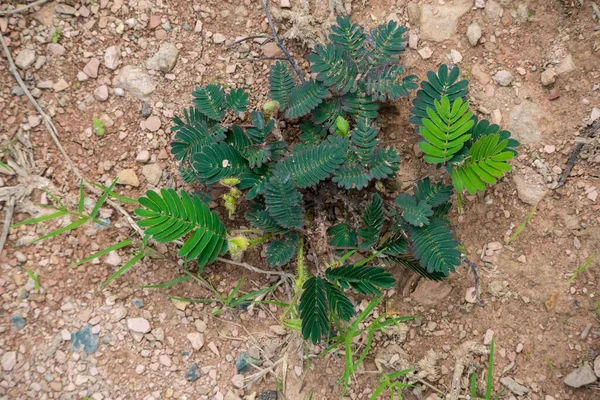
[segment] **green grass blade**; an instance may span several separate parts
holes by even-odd
[[[61,209],[66,210],[68,210],[67,209],[61,201],[55,196],[46,189],[44,187],[42,190],[52,199],[58,204],[60,205]]]
[[[537,208],[537,206],[534,206],[524,221],[519,225],[514,233],[510,237],[507,243],[509,243],[516,239],[517,237],[523,230],[527,224],[532,218],[534,215]]]
[[[471,380],[470,393],[471,398],[475,399],[477,396],[477,376],[475,371],[474,371],[471,376]]]
[[[14,172],[8,165],[1,161],[0,162],[0,167],[8,171],[9,173],[13,173]]]
[[[493,336],[492,339],[490,347],[490,351],[488,371],[487,377],[486,390],[485,398],[486,400],[490,400],[492,395],[493,383],[493,373],[494,355],[495,343],[495,339]]]
[[[34,284],[34,289],[39,292],[40,286],[39,282],[38,275],[39,272],[34,272],[30,270],[27,269],[25,270],[28,276],[33,280]]]
[[[193,303],[220,303],[220,299],[200,299],[181,297],[175,296],[171,296],[170,299],[181,301]]]
[[[132,244],[133,241],[130,239],[126,239],[124,240],[119,242],[109,247],[99,251],[88,257],[77,262],[73,264],[73,266],[77,266],[90,261],[94,259],[102,256],[105,255],[114,250],[117,250]]]
[[[122,267],[118,270],[112,275],[104,282],[103,282],[101,286],[103,287],[105,286],[113,280],[124,273],[125,272],[132,266],[140,260],[145,256],[145,252],[139,252]]]
[[[72,230],[73,230],[84,224],[89,221],[87,217],[78,220],[66,226],[56,230],[44,236],[33,241],[32,244],[36,243],[45,239],[54,237],[59,235],[67,231]]]
[[[124,203],[128,203],[135,204],[140,203],[135,199],[131,198],[121,195],[120,195],[113,191],[110,192],[110,197],[114,198],[115,199]],[[104,191],[108,189],[107,187],[98,183],[94,182],[87,182],[94,186]]]
[[[85,195],[83,187],[83,179],[80,183],[80,189],[79,191],[80,195],[78,205],[78,211],[80,214],[84,211],[84,207]]]
[[[246,301],[264,294],[268,293],[277,287],[277,285],[274,285],[274,286],[251,292],[241,296],[234,300],[230,303],[230,307],[234,307]]]
[[[227,298],[226,303],[228,306],[234,300],[235,296],[236,295],[245,279],[243,276],[237,283],[235,287],[231,290]]]
[[[585,271],[591,264],[595,256],[595,252],[594,254],[593,252],[583,265],[575,270],[571,276],[568,281],[569,284],[572,284],[575,280],[579,273],[581,273]]]
[[[115,178],[115,179],[111,184],[103,193],[100,198],[96,203],[90,215],[91,218],[94,219],[98,213],[100,209],[112,191],[118,179],[119,178]]]
[[[411,372],[415,370],[413,369],[407,369],[399,371],[398,371],[388,374],[388,378],[391,380],[393,380],[406,375]]]
[[[158,284],[147,285],[143,286],[139,286],[136,288],[141,289],[160,289],[169,287],[174,286],[180,283],[187,282],[190,278],[191,277],[187,275],[183,275],[183,276],[178,277],[170,281]]]
[[[15,224],[10,227],[13,228],[18,227],[22,225],[26,225],[37,224],[37,223],[57,218],[61,217],[69,213],[65,210],[61,210],[54,213],[47,214],[39,217],[23,221]]]

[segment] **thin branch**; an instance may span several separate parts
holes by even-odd
[[[90,184],[82,175],[72,161],[64,149],[58,137],[58,132],[50,117],[46,114],[27,88],[18,72],[4,38],[0,33],[0,42],[5,56],[9,63],[9,69],[19,85],[27,97],[41,116],[44,124],[50,134],[53,141],[75,176],[76,176],[78,181],[82,181],[88,189],[97,195],[101,195],[101,191],[96,187]],[[131,216],[124,208],[114,201],[107,199],[107,203],[118,211],[123,215],[134,230],[142,237],[144,237],[144,232],[135,222]]]
[[[0,16],[5,15],[12,15],[18,13],[19,13],[33,7],[46,3],[49,0],[39,0],[25,6],[15,9],[10,10],[0,11]]]
[[[474,276],[475,295],[477,304],[483,308],[484,304],[481,300],[479,294],[479,278],[476,265],[473,262],[469,260],[465,254],[461,254],[461,258],[470,268]]]
[[[0,235],[0,254],[2,254],[3,248],[6,242],[7,237],[9,232],[9,227],[10,227],[15,206],[15,198],[11,196],[5,205],[6,214],[2,231]]]
[[[559,180],[555,189],[562,187],[565,183],[567,178],[575,163],[582,149],[586,142],[578,142],[575,147],[567,162],[564,170]],[[600,118],[598,118],[593,124],[585,128],[583,133],[582,138],[587,138],[593,135],[600,127]]]
[[[232,47],[232,46],[243,42],[249,40],[260,38],[270,39],[263,42],[261,43],[263,44],[269,41],[275,39],[270,35],[254,35],[252,36],[248,36],[237,40],[229,45],[228,47]]]
[[[243,267],[254,272],[270,275],[275,275],[294,280],[295,276],[289,273],[283,272],[284,271],[264,270],[260,269],[249,264],[244,262],[238,262],[228,259],[221,257],[217,257],[216,260],[221,262]]]
[[[278,35],[273,22],[268,6],[268,0],[262,0],[263,7],[267,18],[275,41],[278,46],[285,56],[288,61],[292,66],[298,77],[303,84],[305,81],[303,74],[296,61],[292,58],[290,54],[284,46],[281,39]]]

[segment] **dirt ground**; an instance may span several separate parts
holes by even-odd
[[[409,72],[421,76],[452,59],[471,80],[469,99],[481,116],[518,131],[522,142],[511,174],[482,196],[464,196],[464,214],[451,213],[458,239],[478,267],[482,307],[465,300],[474,283],[472,273],[464,267],[441,284],[415,280],[397,270],[402,286],[388,292],[377,313],[421,316],[398,331],[378,334],[371,351],[345,396],[351,399],[369,399],[380,377],[375,360],[429,371],[404,397],[422,399],[451,392],[456,352],[467,341],[488,345],[492,333],[495,339],[494,392],[505,398],[542,399],[600,399],[598,382],[576,389],[564,384],[565,376],[587,363],[593,364],[600,352],[600,199],[600,145],[588,144],[563,187],[554,189],[579,134],[600,106],[600,22],[589,0],[567,2],[558,0],[438,1],[373,0],[345,2],[341,8],[350,9],[352,20],[370,28],[393,18],[406,26],[419,41],[401,57]],[[178,304],[169,297],[208,298],[211,292],[192,281],[166,289],[141,289],[137,286],[169,281],[182,273],[181,267],[163,260],[147,258],[105,288],[99,285],[132,256],[123,250],[115,257],[75,267],[71,264],[104,247],[136,234],[118,212],[107,206],[100,212],[116,229],[88,225],[56,238],[29,246],[30,241],[58,227],[57,221],[12,229],[0,258],[0,399],[254,399],[267,390],[277,390],[284,399],[327,399],[339,397],[344,358],[340,352],[322,357],[323,347],[304,347],[297,334],[280,330],[280,308],[260,304],[247,311],[233,310],[213,317],[217,303]],[[18,71],[57,127],[62,145],[86,180],[108,184],[124,169],[135,173],[133,184],[117,186],[120,194],[134,198],[154,187],[181,187],[176,164],[169,150],[171,118],[190,105],[193,87],[213,82],[249,90],[253,106],[264,103],[269,62],[259,59],[280,54],[254,40],[232,45],[236,38],[269,32],[260,1],[166,0],[66,0],[10,16],[0,15],[0,29],[14,58],[26,49],[35,50],[34,61]],[[22,94],[3,56],[0,60],[0,146],[12,140],[30,162],[29,173],[43,177],[51,192],[75,209],[80,185],[57,149],[28,99]],[[402,161],[397,181],[406,187],[427,174],[440,175],[413,151],[419,137],[408,121],[411,98],[387,104],[379,122],[384,134],[401,151]],[[243,276],[245,293],[276,282],[278,277],[254,273],[233,265],[214,263],[204,273],[220,292],[228,293]],[[156,88],[142,100],[116,88],[114,78],[128,65],[139,66]],[[180,54],[170,72],[147,70],[146,63],[164,43],[173,43]],[[289,20],[280,21],[281,12],[302,12],[304,1],[271,1],[271,8],[282,35],[292,26]],[[48,196],[36,189],[26,200],[19,202],[13,224],[41,210],[30,202],[48,202]],[[243,351],[263,361],[264,378],[253,380],[260,368],[239,375],[234,364]],[[315,32],[325,32],[329,19],[329,2],[309,2]],[[479,387],[484,387],[488,355],[474,355],[466,370],[477,371]],[[286,38],[286,45],[308,74],[302,40]],[[471,46],[465,32],[476,21],[483,32],[478,44]],[[259,249],[245,254],[245,262],[267,270]],[[93,57],[99,61],[98,77],[80,75]],[[16,185],[18,178],[0,171],[0,189]],[[512,242],[507,241],[538,203],[530,222]],[[503,69],[513,76],[507,86],[499,85],[494,75]],[[92,131],[94,117],[102,120],[107,129],[102,138]],[[104,58],[110,46],[118,46],[116,64]],[[26,271],[39,271],[40,290],[36,290]],[[557,72],[552,83],[542,82],[542,73],[552,68]],[[594,254],[591,264],[572,279],[572,273]],[[227,224],[242,227],[247,224],[241,214]],[[279,287],[272,298],[286,302],[284,287]],[[60,28],[59,47],[50,45],[55,29]],[[149,322],[149,327],[131,327],[137,317]],[[506,379],[511,378],[527,390],[520,394]],[[435,366],[428,370],[419,362],[425,358]],[[15,156],[6,150],[2,162]],[[166,250],[175,260],[176,248]],[[437,37],[450,28],[448,38]]]

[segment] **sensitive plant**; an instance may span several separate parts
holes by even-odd
[[[406,46],[406,29],[393,21],[367,31],[342,16],[332,28],[329,42],[316,47],[308,57],[312,74],[309,80],[281,60],[271,66],[268,81],[269,101],[252,109],[248,92],[240,88],[228,88],[215,82],[195,89],[192,94],[193,105],[174,118],[171,151],[180,168],[181,180],[193,190],[153,189],[135,201],[138,226],[144,230],[144,238],[133,258],[111,276],[112,280],[144,257],[156,255],[149,242],[176,243],[188,271],[195,267],[198,275],[226,254],[237,257],[250,247],[265,243],[266,262],[274,269],[289,268],[292,260],[301,258],[292,304],[286,309],[287,326],[299,328],[304,338],[316,344],[330,335],[332,327],[350,326],[356,312],[347,292],[377,296],[396,285],[388,267],[397,264],[428,279],[439,281],[456,271],[463,256],[448,220],[452,196],[481,191],[494,184],[508,172],[518,144],[507,131],[474,115],[467,99],[469,81],[460,78],[459,68],[442,65],[418,85],[416,75],[407,75],[398,61]],[[448,184],[425,177],[407,192],[391,193],[380,182],[395,177],[400,167],[400,152],[385,143],[377,123],[381,103],[407,97],[416,90],[409,121],[416,127],[425,161],[446,170]],[[228,227],[229,223],[209,207],[211,187],[224,188],[223,203],[230,217],[236,217],[241,207],[245,219],[260,236],[254,239]],[[62,206],[45,220],[71,214],[81,219],[55,232],[61,233],[90,221],[99,222],[95,211],[85,216],[82,209],[73,214]],[[133,244],[130,238],[90,256],[84,262]],[[108,196],[118,199],[111,185],[97,204],[101,205]],[[318,255],[306,264],[302,252]],[[232,301],[220,299],[225,307]],[[356,210],[364,210],[358,219]],[[94,119],[94,130],[100,134]]]

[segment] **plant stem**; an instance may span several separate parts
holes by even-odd
[[[305,81],[303,74],[296,61],[292,58],[290,54],[284,46],[282,41],[278,35],[273,22],[268,6],[268,0],[262,0],[263,7],[271,29],[274,40],[285,56],[287,60],[291,65],[296,73],[301,82],[304,83]]]
[[[465,254],[461,254],[461,258],[470,268],[474,276],[475,286],[475,295],[477,304],[483,308],[484,304],[480,299],[479,292],[479,279],[476,264],[469,260]]]
[[[5,15],[12,15],[18,13],[19,13],[28,9],[34,7],[38,5],[41,5],[47,2],[49,0],[39,0],[19,8],[10,10],[2,11],[0,11],[0,16]]]

